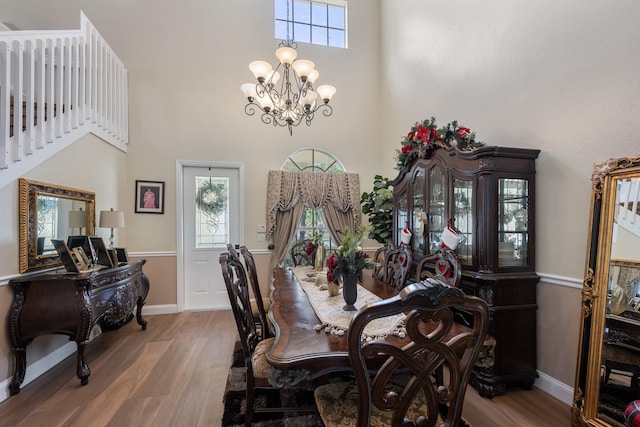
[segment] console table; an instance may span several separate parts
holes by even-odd
[[[76,273],[50,272],[13,279],[9,283],[14,295],[13,303],[9,310],[8,323],[10,341],[14,357],[14,373],[10,388],[10,395],[18,394],[26,373],[26,347],[38,336],[50,334],[60,334],[68,336],[77,343],[77,375],[82,385],[86,385],[91,372],[85,360],[84,351],[94,325],[99,324],[103,331],[116,329],[127,323],[133,318],[135,308],[137,321],[144,331],[147,323],[142,317],[141,312],[149,290],[149,282],[142,270],[145,260],[139,261],[113,268],[107,268],[91,272]]]

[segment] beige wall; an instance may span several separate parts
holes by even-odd
[[[125,175],[125,154],[95,137],[88,135],[70,146],[24,176],[25,178],[88,190],[96,193],[96,211],[107,210],[111,207],[118,208],[122,205],[120,190],[124,187]],[[12,277],[18,274],[18,209],[17,205],[18,191],[16,181],[0,189],[0,209],[1,213],[0,244],[2,255],[0,259],[0,280]],[[68,342],[68,338],[60,336],[52,337],[38,337],[28,348],[27,363],[31,366],[43,357]],[[13,367],[13,357],[10,351],[8,339],[2,339],[0,343],[0,381],[11,376]],[[7,313],[12,301],[12,292],[8,286],[0,286],[0,313]],[[96,233],[106,239],[109,235],[109,230],[96,228]],[[0,321],[3,331],[7,331],[6,318],[3,314]]]
[[[477,131],[478,138],[490,144],[542,149],[537,165],[537,270],[542,275],[567,279],[539,285],[539,370],[572,387],[577,343],[580,291],[562,284],[579,285],[583,276],[592,165],[604,159],[637,153],[640,57],[631,53],[640,50],[640,28],[634,23],[640,7],[634,0],[620,0],[613,3],[545,0],[534,2],[491,0],[483,3],[424,0],[349,1],[350,34],[348,51],[301,45],[299,55],[313,59],[320,71],[320,83],[333,83],[337,88],[332,118],[318,117],[310,127],[295,128],[292,137],[283,129],[259,124],[257,118],[246,117],[239,85],[251,77],[246,65],[253,59],[273,60],[277,41],[272,39],[272,2],[243,0],[106,2],[97,0],[22,1],[0,0],[1,21],[20,29],[78,29],[81,7],[129,69],[129,149],[126,155],[88,136],[27,175],[32,178],[96,191],[98,210],[117,206],[125,211],[127,228],[118,232],[118,243],[149,260],[145,269],[153,285],[147,304],[161,305],[176,303],[175,258],[170,254],[176,250],[175,176],[177,159],[245,163],[245,244],[252,250],[265,251],[267,243],[256,240],[256,224],[264,224],[267,170],[277,169],[288,154],[302,147],[324,148],[338,156],[349,170],[360,173],[362,190],[368,190],[375,174],[395,177],[393,155],[412,122],[436,115],[440,125],[455,119]],[[17,185],[0,188],[0,249],[0,278],[17,274]],[[135,179],[166,181],[165,215],[134,214]],[[268,275],[268,255],[260,252],[256,257],[263,286]],[[2,346],[0,373],[9,372],[10,358]],[[0,310],[8,306],[9,289],[0,287]]]
[[[537,230],[536,269],[543,277],[538,296],[538,370],[571,387],[576,366],[580,310],[580,286],[584,272],[593,164],[610,158],[639,154],[640,114],[640,55],[629,53],[640,51],[640,27],[636,24],[640,3],[634,0],[599,2],[541,0],[534,2],[495,0],[479,2],[445,2],[433,0],[381,0],[381,44],[383,104],[383,173],[391,174],[391,161],[400,139],[414,122],[433,116],[443,125],[454,119],[476,131],[478,139],[492,145],[541,149],[537,163]]]

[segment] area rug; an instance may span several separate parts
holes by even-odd
[[[244,426],[246,407],[246,369],[243,365],[243,354],[238,342],[234,351],[233,362],[228,374],[224,400],[224,411],[222,421],[222,427],[240,427]],[[318,414],[311,414],[307,413],[292,413],[285,414],[275,413],[254,413],[252,426],[261,427],[319,427],[324,426]],[[281,397],[279,392],[275,390],[258,390],[254,400],[254,407],[277,406],[281,405]],[[287,405],[294,406],[308,406],[313,404],[313,390],[303,390],[293,391],[287,398]]]

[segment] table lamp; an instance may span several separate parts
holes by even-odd
[[[111,228],[111,234],[109,240],[110,243],[109,248],[113,248],[115,240],[114,233],[114,228],[125,228],[124,217],[124,213],[121,211],[114,211],[112,207],[110,211],[100,211],[99,227],[104,228]]]
[[[82,229],[87,226],[87,213],[80,208],[78,211],[69,211],[69,228],[73,229],[78,228],[80,236],[82,233]]]

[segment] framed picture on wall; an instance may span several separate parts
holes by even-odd
[[[165,183],[160,181],[150,181],[136,180],[136,189],[135,193],[136,197],[135,202],[135,213],[145,213],[164,214],[164,189]]]

